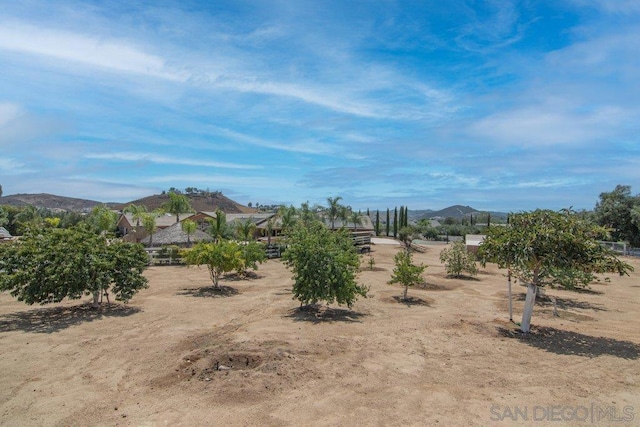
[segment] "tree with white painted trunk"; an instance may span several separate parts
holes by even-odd
[[[521,326],[522,332],[529,332],[536,295],[541,287],[546,286],[573,289],[587,286],[601,274],[608,273],[628,274],[633,268],[619,259],[611,252],[596,241],[607,234],[605,229],[581,218],[568,208],[558,212],[547,210],[539,210],[511,215],[509,225],[504,227],[492,227],[488,228],[486,237],[480,246],[478,255],[481,263],[495,262],[502,268],[508,268],[513,276],[528,284]]]

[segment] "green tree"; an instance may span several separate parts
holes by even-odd
[[[274,218],[272,217],[267,220],[265,227],[265,231],[267,238],[267,245],[271,247],[271,240],[273,232],[274,226]]]
[[[243,221],[238,221],[236,224],[236,234],[241,240],[246,242],[253,239],[256,228],[256,224],[254,223],[253,218],[249,218]]]
[[[389,208],[387,208],[386,217],[386,236],[388,237],[390,234],[390,213]]]
[[[241,269],[243,264],[242,250],[239,244],[235,242],[225,240],[221,240],[216,243],[199,242],[192,248],[185,251],[183,255],[184,261],[189,265],[206,265],[208,269],[210,277],[215,288],[220,290],[219,279],[225,273]]]
[[[378,236],[379,236],[380,232],[380,223],[379,210],[376,210],[375,230],[375,235]]]
[[[278,210],[278,217],[280,218],[282,235],[288,236],[295,224],[296,220],[296,207],[292,206],[281,206]]]
[[[130,204],[130,205],[126,207],[123,211],[125,213],[129,213],[132,215],[132,219],[136,222],[136,226],[139,227],[144,214],[147,213],[147,209],[145,205],[140,205]]]
[[[613,239],[619,241],[626,241],[635,246],[640,246],[640,195],[631,196],[631,187],[626,185],[617,185],[615,189],[611,192],[604,192],[600,194],[600,199],[597,203],[594,210],[595,219],[598,224],[608,228]]]
[[[228,235],[228,227],[225,213],[221,210],[218,207],[215,212],[215,218],[208,220],[209,224],[207,231],[214,239],[216,242],[224,238]]]
[[[29,228],[37,228],[42,226],[44,220],[40,210],[35,207],[30,205],[18,209],[20,210],[14,215],[13,219],[13,223],[16,232],[20,235],[26,233]]]
[[[157,228],[156,222],[156,218],[155,214],[151,213],[147,213],[142,216],[142,224],[143,228],[149,237],[149,246],[152,247],[152,238]]]
[[[191,236],[196,233],[195,232],[197,228],[197,225],[194,221],[187,219],[181,222],[181,230],[187,234],[187,245],[191,247]]]
[[[397,238],[398,230],[398,211],[397,207],[395,208],[394,209],[394,214],[393,233],[393,237],[396,238]]]
[[[5,225],[9,224],[9,220],[8,211],[7,213],[1,205],[0,208],[0,227],[4,227]]]
[[[300,219],[302,223],[307,225],[318,220],[317,213],[313,209],[309,207],[309,202],[304,202],[306,203],[302,203],[300,210],[299,208],[299,213]]]
[[[631,266],[621,261],[611,252],[599,244],[596,239],[607,234],[605,229],[582,219],[569,209],[556,212],[548,210],[537,210],[510,215],[510,225],[503,227],[491,227],[486,230],[487,235],[479,249],[479,259],[484,266],[488,262],[495,262],[502,268],[508,268],[512,275],[523,281],[528,286],[521,326],[522,332],[529,332],[532,313],[538,288],[546,285],[567,286],[567,280],[575,287],[579,287],[581,283],[571,282],[570,277],[581,278],[583,284],[596,278],[596,274],[612,273],[625,274],[633,270]]]
[[[403,250],[396,253],[394,257],[395,266],[393,271],[391,280],[387,283],[392,284],[399,283],[404,286],[403,296],[403,300],[407,300],[408,287],[423,283],[424,280],[422,275],[427,266],[421,264],[417,265],[413,264],[412,253],[407,250]]]
[[[118,241],[108,244],[104,237],[91,232],[85,225],[67,229],[53,228],[30,229],[19,242],[0,245],[0,290],[9,292],[19,300],[29,304],[59,302],[65,298],[76,299],[85,294],[93,294],[93,307],[98,307],[100,295],[111,293],[120,301],[127,301],[139,290],[147,287],[147,281],[142,274],[148,263],[148,257],[141,245]]]
[[[86,221],[92,227],[95,232],[105,235],[112,233],[116,230],[116,226],[118,217],[117,213],[110,209],[105,205],[100,205],[95,207],[94,207]]]
[[[341,195],[336,197],[327,197],[327,204],[328,204],[326,212],[327,219],[329,220],[330,224],[332,230],[335,229],[335,222],[342,214],[343,207],[339,203],[342,199]]]
[[[461,241],[456,241],[450,248],[446,248],[441,251],[439,256],[440,262],[444,264],[448,275],[455,277],[462,277],[464,272],[468,273],[471,277],[477,275],[477,269],[475,256],[467,251],[466,245]]]
[[[176,216],[176,223],[180,221],[180,213],[188,213],[193,211],[188,197],[183,194],[178,194],[175,190],[168,193],[169,200],[161,206],[166,211]]]
[[[358,212],[351,211],[350,215],[349,216],[349,222],[353,224],[354,226],[354,230],[356,233],[358,229],[357,227],[362,225],[363,223],[362,217],[360,213]]]
[[[414,238],[417,233],[417,229],[412,226],[404,226],[399,229],[398,233],[398,237],[400,241],[404,244],[406,249],[409,250],[411,246],[412,242]]]
[[[314,304],[324,300],[327,304],[335,303],[345,304],[350,308],[356,300],[358,295],[366,296],[368,289],[356,282],[356,274],[359,268],[360,261],[352,241],[345,229],[333,232],[319,222],[315,222],[306,227],[302,226],[296,227],[289,239],[289,246],[283,256],[284,263],[292,270],[294,283],[292,291],[295,298],[305,305]]]
[[[241,245],[242,247],[242,264],[241,262],[238,269],[238,273],[246,275],[247,270],[250,268],[254,270],[258,270],[258,264],[263,263],[266,259],[266,253],[264,245],[265,244],[254,241],[250,241]]]

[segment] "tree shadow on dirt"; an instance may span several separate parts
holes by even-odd
[[[403,304],[408,307],[415,306],[426,306],[430,307],[434,300],[429,299],[425,300],[417,297],[412,297],[410,296],[405,299],[401,296],[393,296],[392,298],[395,302]]]
[[[601,304],[596,304],[569,298],[556,297],[557,303],[557,307],[564,310],[569,309],[576,309],[600,311],[609,311],[606,307]],[[553,300],[547,295],[536,297],[536,305],[544,307],[553,307]],[[526,297],[526,293],[521,293],[514,295],[514,299],[518,301],[525,301]]]
[[[432,291],[449,291],[457,289],[463,286],[458,283],[452,283],[452,282],[445,284],[439,284],[433,283],[426,282],[413,286],[417,289],[427,290]]]
[[[264,277],[252,271],[248,271],[244,273],[235,273],[224,275],[224,280],[227,281],[241,281],[256,280]]]
[[[110,317],[124,317],[132,315],[142,311],[140,308],[129,306],[122,304],[111,303],[110,308],[105,302],[99,308],[94,308],[88,303],[72,306],[38,308],[24,312],[11,313],[0,316],[0,332],[17,331],[40,333],[49,333],[58,332],[72,326],[78,325],[83,323]]]
[[[531,332],[526,334],[514,329],[509,329],[501,327],[497,328],[499,334],[503,336],[516,339],[529,345],[555,354],[580,356],[587,357],[596,357],[604,355],[614,356],[625,359],[636,359],[640,358],[640,344],[629,341],[617,340],[612,338],[588,336],[577,332],[562,330],[550,327],[544,327],[532,327]]]
[[[289,313],[284,317],[289,317],[296,321],[302,321],[315,323],[336,322],[356,322],[360,323],[362,318],[366,316],[366,314],[353,311],[348,309],[336,308],[318,305],[308,305],[289,310]]]
[[[222,298],[231,297],[240,294],[238,290],[232,287],[228,286],[221,286],[217,288],[212,286],[207,287],[191,288],[185,288],[180,292],[176,295],[209,298]]]
[[[454,279],[466,281],[472,281],[479,282],[482,280],[480,279],[472,276],[462,275],[458,276],[452,275],[445,275],[447,276],[443,276],[447,279]]]

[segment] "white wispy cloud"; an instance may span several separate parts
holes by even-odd
[[[619,125],[627,120],[631,112],[615,107],[601,107],[589,112],[569,111],[542,106],[532,106],[509,111],[505,111],[476,121],[470,128],[470,135],[479,136],[489,141],[493,141],[503,145],[527,147],[538,146],[543,147],[561,144],[569,144],[586,145],[610,136],[616,135]]]
[[[209,160],[201,160],[185,158],[157,155],[145,153],[131,152],[119,152],[115,153],[87,153],[82,157],[89,159],[94,159],[115,161],[138,162],[149,162],[159,164],[167,164],[191,166],[213,167],[231,169],[260,169],[262,166],[213,161]]]
[[[310,154],[329,154],[335,151],[330,145],[308,140],[303,142],[277,142],[257,137],[230,129],[214,126],[208,126],[207,128],[215,133],[240,142],[260,147],[290,152]]]
[[[71,61],[118,72],[132,73],[176,81],[184,81],[189,77],[186,73],[168,69],[166,60],[159,56],[151,54],[127,42],[66,31],[39,27],[22,23],[0,21],[0,49],[36,55],[42,55],[64,61]]]
[[[149,184],[170,183],[192,183],[197,182],[199,187],[208,185],[217,187],[222,186],[228,186],[254,189],[277,189],[280,191],[290,188],[294,186],[290,180],[283,178],[276,178],[272,176],[240,176],[220,175],[198,174],[176,174],[172,175],[165,175],[145,178],[141,181]]]

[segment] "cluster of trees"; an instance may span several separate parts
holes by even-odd
[[[383,223],[385,236],[397,238],[399,231],[402,227],[409,227],[408,214],[408,207],[401,205],[399,213],[397,207],[394,208],[393,221],[391,221],[391,213],[388,207],[386,211],[386,219]],[[375,218],[374,227],[375,234],[378,236],[382,235],[381,219],[379,210],[377,210]]]
[[[29,304],[55,302],[88,294],[92,294],[95,305],[103,295],[113,294],[117,300],[125,301],[148,284],[141,274],[149,260],[141,245],[109,240],[118,215],[101,205],[73,224],[63,227],[64,216],[50,215],[33,207],[19,208],[3,207],[0,213],[0,223],[20,228],[24,237],[18,242],[0,246],[0,289]],[[494,262],[528,286],[521,329],[528,333],[537,290],[544,286],[578,289],[586,287],[603,273],[627,274],[633,268],[597,243],[610,236],[637,244],[640,213],[640,197],[631,195],[629,186],[618,186],[612,193],[602,193],[593,213],[541,210],[511,214],[506,226],[484,228],[485,240],[479,249],[480,263]],[[326,207],[303,205],[297,209],[292,206],[281,206],[277,215],[288,246],[282,259],[293,274],[293,294],[302,304],[333,303],[352,305],[358,297],[367,295],[368,288],[355,281],[361,261],[344,223],[359,224],[360,213],[340,204],[341,197],[329,197]],[[231,271],[245,273],[265,260],[264,246],[253,240],[255,225],[251,220],[239,222],[230,228],[223,213],[219,211],[208,229],[214,238],[213,243],[200,243],[185,251],[184,258],[189,265],[207,265],[214,286],[219,287],[220,276]],[[423,230],[408,226],[406,206],[394,211],[394,233],[408,244],[396,256],[391,282],[404,285],[403,299],[407,298],[407,288],[421,282],[425,266],[413,264],[410,242],[411,236]],[[444,263],[449,275],[477,274],[475,260],[460,242],[442,251],[440,260]],[[164,210],[179,216],[190,209],[186,196],[173,192]],[[146,229],[145,220],[154,216],[143,208],[131,206],[127,209]],[[195,230],[195,223],[183,220],[183,228],[188,235]],[[337,219],[342,219],[343,228],[335,231]],[[380,213],[376,213],[376,227]]]
[[[613,191],[601,193],[592,215],[596,223],[607,228],[609,231],[612,239],[618,241],[626,241],[635,247],[640,247],[640,194],[634,195],[631,194],[631,187],[626,185],[618,185]]]
[[[182,195],[183,194],[191,195],[212,196],[218,196],[222,194],[220,191],[211,192],[208,188],[206,189],[199,189],[196,187],[186,187],[183,191],[174,187],[170,187],[169,190],[163,190],[161,194],[163,195],[171,193]]]
[[[49,225],[53,225],[60,228],[67,228],[72,227],[86,220],[90,216],[88,215],[76,212],[54,212],[45,208],[37,208],[32,206],[17,207],[6,205],[0,206],[0,225],[6,229],[13,235],[22,235],[28,228]]]
[[[87,224],[80,224],[69,228],[37,227],[28,228],[21,240],[0,246],[0,291],[8,291],[19,300],[29,304],[44,304],[58,302],[65,298],[76,299],[88,294],[93,295],[93,305],[97,307],[103,295],[114,294],[116,300],[127,302],[135,293],[147,286],[147,279],[141,274],[148,264],[148,257],[142,246],[116,240],[110,241],[104,233],[98,233]]]

